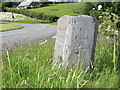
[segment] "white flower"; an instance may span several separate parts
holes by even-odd
[[[102,9],[102,5],[99,5],[98,8],[98,10],[101,10]]]
[[[105,29],[108,30],[108,29],[109,28]]]
[[[95,8],[92,9],[95,10]]]
[[[102,18],[102,16],[99,16],[99,18]]]
[[[109,36],[107,36],[106,39],[109,39]]]
[[[110,27],[112,26],[108,26],[108,29],[112,28]]]
[[[116,33],[118,33],[117,29],[115,32]]]

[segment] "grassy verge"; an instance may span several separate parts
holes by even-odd
[[[12,21],[7,20],[4,20],[0,21],[1,22],[8,22],[17,23],[21,23],[34,24],[41,24],[39,23],[43,24],[41,23],[47,23],[53,25],[57,25],[57,22],[53,22],[51,23],[46,20],[38,20],[34,21],[30,20],[24,20]]]
[[[28,87],[39,88],[118,88],[119,83],[118,82],[118,71],[114,70],[114,64],[113,60],[114,56],[113,57],[114,44],[112,41],[108,41],[104,40],[106,41],[98,41],[97,43],[95,56],[94,69],[91,71],[84,71],[80,69],[80,66],[78,66],[66,68],[60,66],[56,67],[52,64],[53,55],[54,51],[54,43],[48,43],[41,45],[34,43],[35,44],[30,44],[25,46],[21,46],[21,47],[15,50],[10,50],[5,52],[8,54],[4,55],[3,54],[2,68],[2,72],[3,88],[24,88]],[[118,58],[114,59],[117,60],[117,59]]]
[[[50,15],[54,15],[60,17],[64,15],[76,15],[83,14],[81,13],[83,12],[80,13],[79,11],[79,14],[78,13],[78,11],[77,10],[83,7],[84,7],[84,3],[66,3],[64,4],[55,4],[45,7],[34,9],[30,9],[28,10],[37,12],[41,13],[39,12],[44,13]]]
[[[37,24],[42,22],[40,20],[36,21],[28,20],[23,20],[13,21],[5,20],[0,21],[3,22],[7,22],[20,23],[24,23],[33,24]]]
[[[0,24],[0,31],[7,31],[19,29],[24,27],[23,26],[12,24]]]

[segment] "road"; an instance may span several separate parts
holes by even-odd
[[[10,24],[15,24],[19,25],[24,26],[24,28],[16,30],[7,31],[3,32],[0,32],[0,36],[2,39],[2,44],[3,48],[5,46],[12,46],[16,43],[20,43],[29,41],[33,41],[37,39],[41,39],[50,38],[54,37],[56,35],[57,27],[56,25],[44,24],[30,24],[16,23],[7,23]]]

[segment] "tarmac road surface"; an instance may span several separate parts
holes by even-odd
[[[16,23],[7,23],[10,24],[15,24],[19,25],[24,26],[24,28],[16,30],[7,31],[3,32],[0,32],[0,36],[2,39],[2,46],[10,46],[14,44],[15,43],[21,43],[27,41],[33,41],[37,39],[41,39],[50,38],[54,37],[56,35],[57,27],[56,25],[44,24],[30,24]]]

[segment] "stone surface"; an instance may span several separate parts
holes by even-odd
[[[77,16],[70,16],[66,15],[62,17],[58,20],[57,34],[55,46],[55,49],[53,62],[56,63],[62,63],[63,66],[66,66],[70,61],[73,65],[78,63],[78,59],[82,63],[85,68],[88,68],[90,65],[92,61],[93,63],[94,57],[94,51],[96,43],[97,31],[97,25],[96,21],[93,17],[85,15]]]

